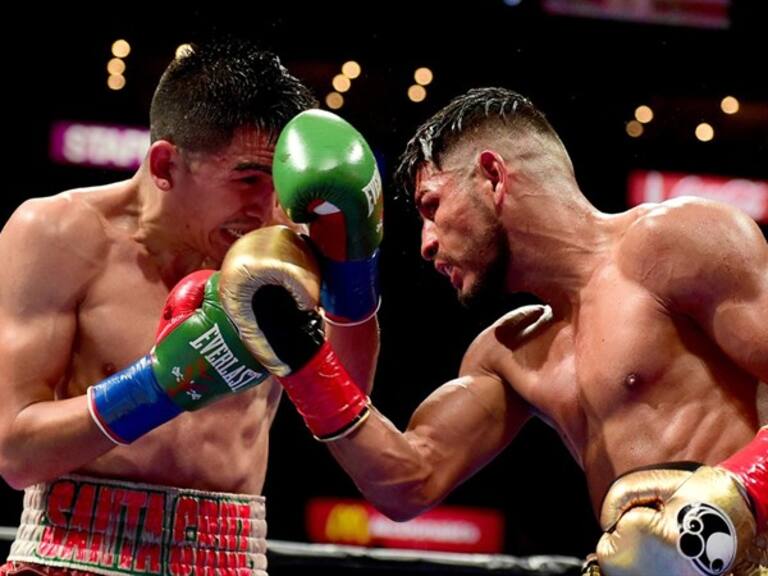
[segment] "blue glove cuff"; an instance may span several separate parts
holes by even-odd
[[[125,369],[88,388],[88,403],[91,416],[104,434],[117,444],[129,444],[151,430],[180,414],[182,410],[173,403],[157,382],[152,369],[152,355],[148,354]]]
[[[364,260],[342,261],[337,261],[326,258],[321,258],[322,280],[320,301],[322,306],[332,318],[358,321],[370,316],[377,309],[380,294],[378,266],[380,251],[378,247],[370,257]]]

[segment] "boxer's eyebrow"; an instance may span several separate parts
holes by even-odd
[[[234,167],[234,170],[239,171],[246,171],[253,170],[263,172],[269,175],[273,174],[272,173],[272,168],[271,164],[266,164],[259,162],[252,161],[250,162],[242,162],[238,164]]]

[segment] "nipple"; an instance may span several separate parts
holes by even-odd
[[[624,382],[626,387],[631,388],[637,386],[640,382],[640,376],[635,373],[631,373],[627,375]]]

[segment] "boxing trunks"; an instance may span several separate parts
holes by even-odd
[[[258,496],[220,493],[78,476],[65,476],[52,482],[33,485],[25,490],[21,521],[6,564],[0,570],[0,576],[35,573],[45,576],[57,574],[79,575],[84,573],[108,576],[127,575],[184,576],[266,576],[266,539],[265,498]]]

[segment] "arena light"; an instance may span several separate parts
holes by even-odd
[[[131,48],[130,44],[126,40],[122,39],[119,39],[113,42],[111,50],[113,55],[118,58],[125,58],[130,54]]]
[[[110,89],[116,91],[120,90],[125,87],[126,82],[126,78],[121,74],[110,74],[107,80],[107,84]]]
[[[705,122],[701,122],[703,123],[698,124],[695,130],[695,135],[697,139],[703,142],[707,142],[711,141],[714,137],[714,130],[712,126]]]
[[[720,105],[723,112],[727,114],[734,114],[739,111],[740,105],[738,99],[732,96],[725,96],[722,100]]]
[[[339,74],[333,77],[332,83],[333,87],[337,92],[342,93],[346,92],[350,89],[351,85],[350,79],[346,76],[342,74]]]
[[[413,102],[418,103],[423,101],[426,97],[426,90],[423,86],[416,84],[409,86],[407,94],[409,99]]]
[[[139,167],[149,146],[150,138],[149,130],[145,127],[77,122],[57,121],[51,126],[49,151],[51,160],[58,164],[96,167],[101,169],[134,170]]]
[[[341,69],[343,75],[350,79],[355,79],[359,77],[361,73],[361,67],[358,62],[351,60],[344,63]]]
[[[120,58],[113,58],[108,61],[107,67],[107,71],[112,75],[120,75],[124,73],[126,66],[124,61]]]
[[[325,498],[313,498],[308,502],[305,516],[307,532],[311,540],[316,542],[390,548],[448,551],[456,553],[497,553],[503,550],[504,517],[498,510],[479,508],[440,505],[407,522],[395,522],[386,517],[367,502],[360,500]]]
[[[326,105],[331,109],[335,110],[341,108],[344,103],[344,98],[340,93],[336,92],[331,92],[326,95],[325,100]]]
[[[430,68],[424,67],[419,67],[414,73],[414,78],[417,84],[424,86],[428,85],[432,82],[433,78],[433,74]]]
[[[175,58],[178,59],[184,58],[192,54],[193,50],[192,45],[188,43],[183,43],[178,46],[175,51]]]
[[[730,6],[734,0],[675,0],[671,2],[660,2],[652,1],[635,2],[626,0],[622,1],[570,0],[540,0],[544,13],[580,17],[609,19],[639,23],[658,24],[676,26],[690,26],[702,28],[725,29],[731,25]],[[513,0],[505,0],[506,3]]]
[[[635,119],[639,122],[643,124],[649,123],[653,119],[654,115],[652,110],[649,106],[645,105],[641,105],[636,108],[635,113]]]
[[[629,205],[633,206],[645,203],[657,203],[670,199],[691,196],[705,198],[732,205],[745,212],[760,224],[768,224],[768,180],[751,179],[740,177],[705,174],[637,170],[630,173],[627,195]]]
[[[642,135],[644,131],[644,127],[638,120],[632,120],[626,123],[625,129],[627,133],[630,137],[636,138]]]

